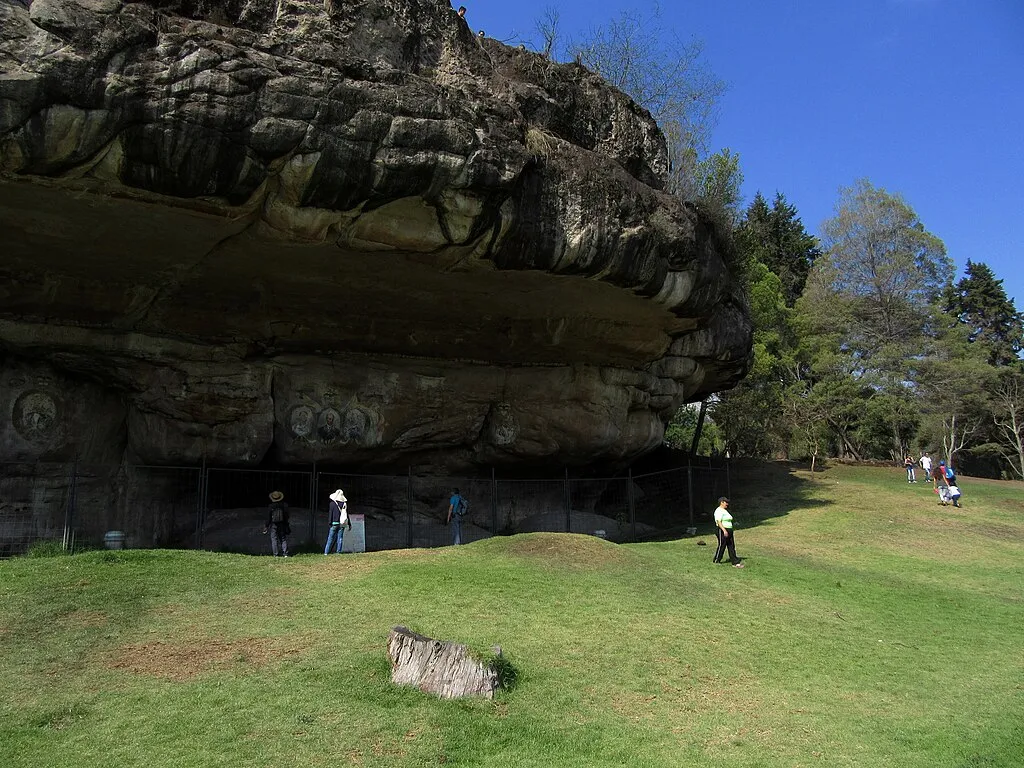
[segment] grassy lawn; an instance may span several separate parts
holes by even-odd
[[[713,565],[709,523],[695,539],[621,546],[590,537],[546,533],[497,538],[458,548],[283,559],[178,551],[91,552],[71,557],[25,558],[0,563],[0,765],[5,766],[632,766],[1022,766],[1024,755],[1024,485],[963,479],[963,510],[940,506],[927,484],[907,485],[901,469],[836,467],[814,474],[752,463],[734,474],[732,509],[745,570]],[[389,684],[386,635],[397,624],[485,651],[499,643],[518,673],[516,686],[495,701],[444,702]]]

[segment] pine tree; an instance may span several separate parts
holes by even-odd
[[[789,204],[783,194],[777,192],[773,204],[769,207],[764,197],[758,192],[748,208],[744,218],[737,228],[736,235],[737,246],[751,259],[757,259],[780,278],[787,307],[792,307],[804,289],[809,271],[816,258],[820,255],[817,239],[806,231],[795,207]]]
[[[996,278],[993,272],[985,263],[968,261],[964,277],[947,291],[945,305],[946,313],[953,316],[956,322],[967,327],[969,341],[987,348],[989,364],[1002,367],[1015,361],[1024,344],[1024,316],[1017,311],[1012,300],[1008,298],[1003,287],[1003,281]]]

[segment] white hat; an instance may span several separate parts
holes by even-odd
[[[343,501],[347,501],[344,493],[342,489],[338,489],[329,497],[332,501],[336,501],[340,502]]]

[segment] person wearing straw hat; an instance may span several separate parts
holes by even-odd
[[[264,533],[270,532],[271,546],[273,556],[289,557],[288,550],[287,537],[290,533],[288,504],[284,501],[284,493],[275,490],[269,494],[270,502],[268,509],[268,519],[264,529]]]
[[[329,513],[330,517],[330,529],[325,547],[324,554],[329,555],[334,545],[336,554],[342,554],[344,531],[346,525],[351,531],[351,523],[347,511],[347,500],[343,491],[340,488],[330,495]]]

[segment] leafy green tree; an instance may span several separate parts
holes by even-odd
[[[991,422],[991,409],[987,391],[992,385],[997,370],[987,362],[987,350],[970,342],[967,328],[958,325],[941,331],[928,345],[927,353],[914,360],[914,372],[921,409],[926,421],[923,437],[928,442],[942,446],[942,454],[947,461],[953,462],[957,454],[975,443],[985,442],[985,430]]]
[[[815,308],[819,314],[833,315],[838,304],[843,304],[846,345],[865,362],[888,346],[900,345],[903,349],[899,357],[919,345],[932,305],[947,286],[953,273],[953,265],[941,240],[925,230],[913,209],[898,194],[891,194],[862,178],[851,187],[841,189],[835,215],[824,223],[826,251],[814,264],[819,292]]]
[[[872,392],[864,404],[855,438],[857,443],[867,455],[876,458],[889,458],[899,463],[908,453],[912,453],[912,444],[917,434],[920,421],[919,408],[912,391],[907,387],[894,387],[888,391]]]
[[[697,187],[695,200],[713,213],[724,213],[726,221],[732,227],[738,215],[738,207],[741,201],[741,190],[743,176],[739,163],[739,155],[726,148],[718,152],[713,153],[705,159],[697,162],[695,177]]]
[[[681,406],[667,426],[665,432],[665,441],[672,449],[688,451],[692,448],[692,442],[698,420],[698,408],[693,404]],[[726,446],[718,425],[711,421],[705,420],[702,426],[700,438],[697,449],[697,455],[710,455],[724,450]]]
[[[731,454],[769,457],[785,453],[789,442],[788,423],[783,414],[783,398],[785,390],[794,377],[797,364],[795,359],[796,337],[792,322],[792,310],[786,306],[779,277],[756,259],[749,267],[749,293],[754,330],[752,367],[746,378],[733,389],[720,395],[712,410],[713,418],[722,430]]]
[[[969,329],[969,339],[971,343],[979,344],[987,349],[989,363],[996,366],[1006,366],[1016,361],[1024,343],[1024,316],[1016,310],[1014,303],[1005,293],[1002,280],[997,279],[991,269],[983,263],[968,260],[964,277],[946,292],[944,310],[958,322]]]
[[[797,307],[807,332],[805,343],[811,362],[812,391],[820,389],[823,402],[834,404],[828,419],[843,449],[858,457],[898,458],[915,436],[916,413],[911,395],[916,360],[925,353],[935,323],[934,305],[952,278],[953,266],[941,241],[926,230],[911,207],[902,198],[861,179],[851,187],[842,189],[835,215],[824,223],[826,251],[815,260]],[[841,401],[850,397],[856,413]]]
[[[771,208],[759,191],[748,207],[735,233],[738,248],[763,264],[780,278],[786,305],[792,307],[804,289],[810,268],[820,254],[817,239],[806,231],[795,207],[789,204],[781,193],[777,193]]]

